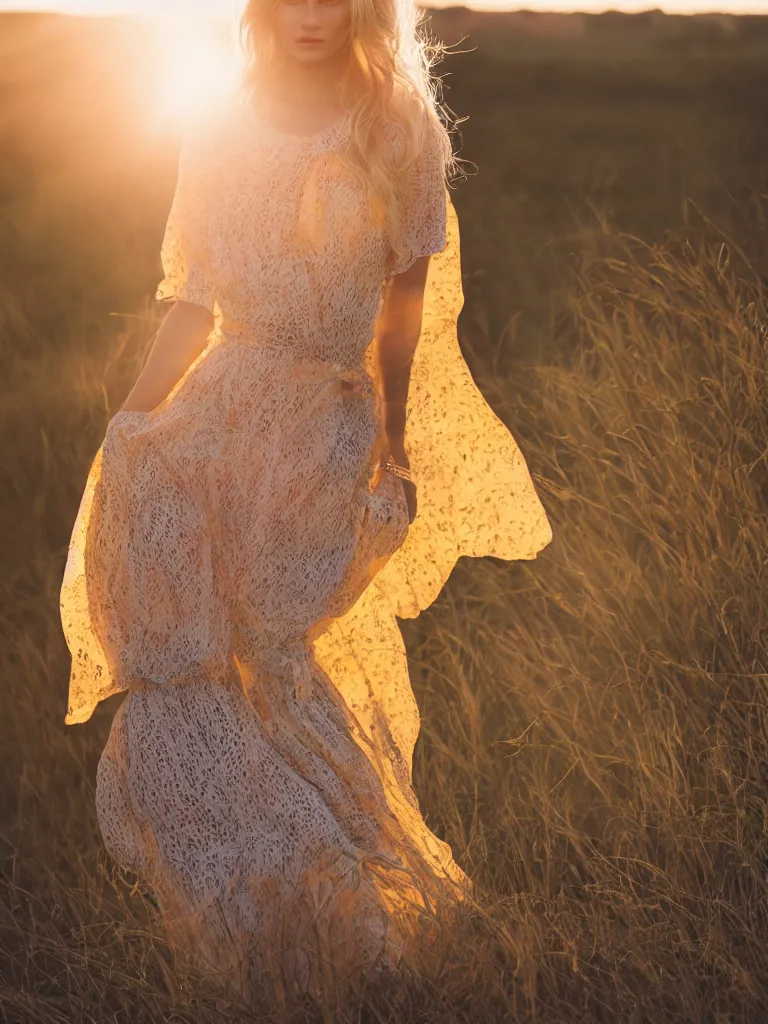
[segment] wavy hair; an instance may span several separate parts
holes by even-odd
[[[444,170],[448,179],[458,167],[449,136],[458,123],[441,102],[442,82],[432,70],[448,50],[441,42],[428,38],[424,24],[428,14],[418,11],[414,0],[349,0],[351,19],[347,59],[340,84],[340,101],[350,113],[349,143],[339,157],[369,192],[375,216],[386,229],[394,252],[400,253],[401,211],[406,200],[408,177],[429,132],[436,131],[443,138]],[[242,96],[247,102],[274,82],[281,58],[273,30],[272,15],[280,0],[247,0],[240,19],[239,32],[245,59],[240,87]],[[404,130],[405,142],[396,163],[381,131],[382,121],[397,124]]]

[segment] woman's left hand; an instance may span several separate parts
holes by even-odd
[[[389,439],[383,457],[383,463],[391,455],[396,465],[410,470],[410,462],[403,443]],[[398,477],[403,484],[409,513],[409,524],[414,521],[417,510],[417,493],[415,483]]]

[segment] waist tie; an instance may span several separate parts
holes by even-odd
[[[225,320],[218,328],[219,343],[244,345],[257,351],[285,362],[287,377],[295,382],[308,385],[325,383],[333,385],[339,383],[346,386],[342,389],[345,395],[365,395],[370,398],[376,393],[374,381],[362,364],[354,367],[345,366],[339,361],[317,359],[296,354],[295,345],[292,341],[283,341],[276,338],[264,338],[246,325],[233,320]]]
[[[314,359],[308,356],[297,355],[294,341],[260,337],[258,332],[242,322],[225,318],[217,329],[217,333],[221,343],[230,343],[246,345],[266,354],[271,354],[286,361],[289,378],[307,384],[341,381],[350,385],[348,392],[356,394],[366,389],[366,382],[373,386],[372,378],[362,366],[346,367],[340,362],[330,360]]]
[[[343,390],[347,394],[361,394],[373,391],[373,381],[369,374],[362,367],[344,367],[341,363],[308,359],[298,359],[293,362],[289,373],[290,378],[303,384],[330,383],[340,383],[350,385]]]

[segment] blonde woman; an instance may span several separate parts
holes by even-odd
[[[411,758],[420,723],[396,616],[414,617],[434,600],[461,554],[532,560],[552,534],[517,445],[476,388],[457,345],[456,320],[462,305],[458,229],[445,178],[452,161],[450,136],[439,114],[430,62],[438,51],[423,41],[413,0],[249,0],[241,18],[247,63],[241,89],[183,139],[177,186],[162,246],[164,275],[156,297],[173,302],[136,384],[111,423],[91,468],[73,533],[61,594],[62,623],[72,656],[68,724],[87,721],[98,701],[127,690],[99,764],[96,796],[100,827],[109,852],[153,891],[169,936],[246,993],[275,984],[319,992],[331,966],[335,985],[413,960],[428,922],[471,892],[470,881],[425,823],[411,784]]]

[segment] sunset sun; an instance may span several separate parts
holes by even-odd
[[[157,99],[156,116],[163,125],[182,126],[202,115],[234,85],[237,69],[237,54],[224,38],[206,31],[206,25],[190,25],[173,19],[151,26],[156,38],[156,51]]]

